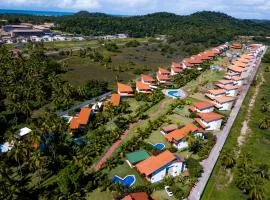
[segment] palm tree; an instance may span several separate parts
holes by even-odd
[[[250,194],[251,199],[256,200],[262,200],[264,199],[264,195],[263,180],[259,175],[255,175],[252,180],[251,183],[252,181],[251,187],[249,191],[249,196]]]
[[[31,154],[30,161],[30,169],[35,170],[38,172],[39,180],[39,184],[40,186],[41,178],[42,162],[43,160],[41,156],[39,151],[37,152],[35,152]]]
[[[225,168],[229,168],[233,167],[236,162],[234,155],[234,153],[232,152],[226,151],[222,154],[221,159],[222,165],[226,166],[225,167]]]

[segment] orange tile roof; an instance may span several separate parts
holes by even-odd
[[[167,69],[161,68],[159,68],[159,73],[164,74],[170,74],[170,73]]]
[[[120,102],[120,98],[121,98],[119,94],[113,94],[112,93],[111,100],[112,105],[117,107],[118,105],[119,107]]]
[[[213,59],[205,54],[199,54],[198,57],[202,60],[210,60]]]
[[[172,63],[171,67],[174,68],[182,68],[182,64],[180,63],[172,62]]]
[[[75,130],[79,128],[79,126],[80,126],[78,117],[73,117],[70,122],[70,125],[69,126],[71,130]]]
[[[209,112],[211,113],[197,113],[198,116],[202,119],[207,122],[215,121],[216,120],[221,119],[225,116],[223,116],[214,112]]]
[[[210,93],[214,95],[223,94],[225,94],[227,92],[223,89],[211,89],[213,90],[208,90],[208,93]]]
[[[119,91],[122,92],[133,92],[133,90],[131,86],[126,84],[123,84],[118,82],[117,84],[118,88]]]
[[[247,63],[244,63],[240,61],[235,61],[237,62],[233,62],[234,67],[235,66],[244,68],[247,67]]]
[[[246,71],[246,69],[244,68],[239,67],[232,65],[234,66],[230,66],[228,69],[232,71],[241,73],[242,72]]]
[[[235,101],[235,98],[227,96],[222,96],[224,97],[218,97],[214,99],[216,102],[220,103],[224,103],[228,102]]]
[[[152,156],[141,162],[136,165],[135,166],[138,171],[142,174],[144,174],[147,176],[151,175],[153,173],[162,167],[171,162],[175,160],[176,160],[176,156],[169,151],[167,150],[163,152],[156,156]]]
[[[150,200],[150,198],[149,198],[147,193],[145,192],[137,192],[135,193],[131,193],[123,198],[122,200]]]
[[[189,132],[193,132],[199,129],[195,125],[191,123],[189,124],[184,127],[180,129],[175,130],[166,135],[165,136],[166,139],[170,142],[172,142],[174,140],[178,141],[182,139],[187,136],[187,135]]]
[[[235,82],[231,80],[221,79],[223,80],[219,80],[216,82],[224,85],[231,84],[232,84]]]
[[[199,56],[193,56],[193,58],[192,56],[190,60],[189,58],[189,62],[192,64],[202,64],[203,63],[203,59],[202,61]]]
[[[141,76],[141,80],[142,79],[147,82],[155,82],[154,78],[150,77],[152,76],[142,74]]]
[[[136,87],[140,90],[150,90],[151,92],[151,89],[149,85],[147,84],[145,84],[140,81],[136,81]]]
[[[240,88],[241,87],[237,85],[231,86],[233,85],[228,85],[221,87],[226,90],[235,90]]]
[[[90,115],[92,111],[92,109],[90,108],[81,108],[81,110],[79,114],[79,121],[80,125],[87,125]]]
[[[212,107],[214,107],[214,104],[210,103],[212,102],[205,101],[201,101],[199,102],[194,102],[192,103],[196,108],[200,110]]]
[[[157,76],[159,80],[163,80],[167,81],[170,80],[170,77],[165,75],[163,75],[159,73],[157,73]]]
[[[200,118],[194,118],[194,120],[204,129],[208,127],[206,126],[202,123],[202,122]]]
[[[181,68],[176,67],[172,66],[171,68],[175,73],[179,73],[183,71],[183,69]]]
[[[183,64],[188,67],[193,67],[194,65],[189,62],[189,58],[188,60],[187,58],[183,60]]]
[[[232,48],[237,49],[241,49],[242,47],[242,45],[238,43],[233,43],[231,46]]]

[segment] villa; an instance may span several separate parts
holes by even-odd
[[[150,85],[150,87],[155,84],[155,82],[154,78],[148,75],[146,75],[142,74],[141,77],[141,81],[142,83]]]
[[[235,99],[235,98],[227,96],[223,96],[225,97],[219,97],[214,99],[213,101],[218,109],[222,111],[227,110],[231,110],[233,106]]]
[[[242,45],[238,43],[233,43],[231,46],[231,48],[236,49],[242,49]]]
[[[224,89],[210,89],[212,90],[208,90],[206,94],[204,95],[213,100],[215,98],[223,96],[226,96],[226,90]]]
[[[164,135],[169,133],[179,128],[180,127],[176,124],[172,124],[165,126],[161,127],[160,132]]]
[[[226,76],[223,77],[228,80],[233,80],[234,81],[234,85],[242,86],[244,83],[244,78],[238,75],[231,75],[231,73],[227,73]]]
[[[220,88],[224,88],[226,86],[230,86],[228,85],[233,86],[234,85],[234,81],[232,80],[222,79],[224,80],[219,80],[215,82],[215,85],[219,87]]]
[[[171,66],[171,71],[170,75],[173,76],[179,74],[183,72],[183,65],[182,64],[173,62]]]
[[[92,112],[92,109],[87,107],[83,108],[82,107],[78,115],[74,116],[71,120],[70,122],[70,126],[69,126],[71,131],[74,132],[78,131],[80,129],[84,129],[89,122],[90,117]]]
[[[182,150],[188,147],[188,141],[185,140],[186,136],[190,133],[194,135],[199,137],[203,137],[203,130],[198,128],[198,127],[191,123],[182,128],[175,130],[166,135],[165,136],[165,137],[169,142],[173,144],[173,146],[179,150]]]
[[[134,95],[134,93],[132,87],[130,85],[124,84],[118,82],[117,84],[118,88],[118,94],[122,97],[133,97]]]
[[[120,104],[121,98],[119,94],[112,94],[110,102],[111,102],[114,107],[118,107]]]
[[[221,130],[220,129],[222,122],[222,118],[225,117],[221,115],[213,112],[209,113],[197,113],[197,114],[199,118],[195,118],[194,120],[204,129],[207,131]]]
[[[247,68],[244,68],[232,65],[233,66],[228,67],[228,72],[231,72],[236,73],[243,78],[246,78],[248,76],[247,71],[248,71]]]
[[[187,59],[184,59],[182,63],[183,67],[183,69],[191,69],[194,65],[189,62],[189,59],[185,58]]]
[[[214,111],[215,105],[213,103],[206,101],[201,101],[199,102],[194,102],[191,104],[194,105],[189,108],[192,112],[194,112],[207,113],[212,112]]]
[[[170,77],[167,75],[160,74],[159,71],[156,76],[157,79],[160,84],[169,84],[170,82]]]
[[[143,83],[140,81],[136,81],[136,91],[139,93],[149,94],[153,92],[152,91],[151,87],[147,84]]]
[[[180,175],[185,169],[185,167],[184,160],[171,153],[171,152],[167,150],[163,152],[156,156],[151,156],[143,161],[135,165],[135,167],[139,173],[144,175],[146,179],[152,183],[155,183],[160,181],[164,179],[166,175],[169,175],[174,177]]]

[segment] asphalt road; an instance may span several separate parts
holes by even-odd
[[[209,157],[201,162],[204,171],[196,184],[192,189],[188,198],[190,200],[198,200],[200,199],[209,179],[211,175],[213,169],[218,159],[218,158],[228,136],[236,118],[243,102],[251,84],[256,74],[258,68],[261,62],[261,58],[262,58],[267,49],[267,46],[265,50],[259,59],[257,61],[255,66],[251,72],[251,73],[247,79],[246,83],[243,87],[240,95],[239,95],[234,107],[232,110],[227,122],[224,128],[220,132],[217,136],[217,141],[215,145],[211,151]]]

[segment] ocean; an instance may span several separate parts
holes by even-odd
[[[75,13],[69,12],[65,12],[49,11],[39,11],[23,10],[14,10],[4,9],[0,9],[0,14],[23,14],[28,15],[45,16],[63,16],[72,15]]]

